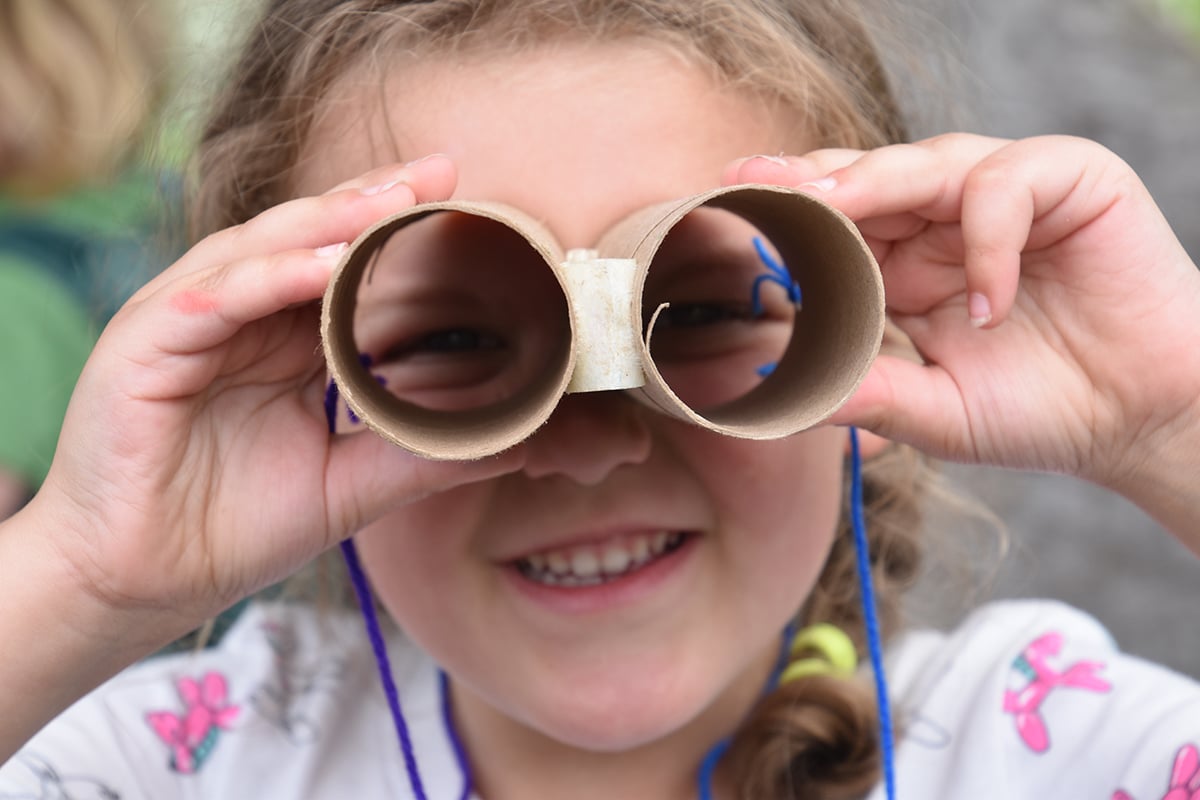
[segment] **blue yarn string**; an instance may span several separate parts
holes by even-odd
[[[800,285],[792,276],[786,265],[777,259],[768,250],[762,237],[753,237],[753,245],[760,260],[768,272],[755,278],[751,287],[751,317],[760,317],[764,312],[761,296],[762,285],[767,282],[774,283],[784,289],[789,300],[798,308],[802,305],[802,293]],[[778,363],[770,362],[758,367],[756,371],[760,378],[767,378],[775,369]]]
[[[877,709],[880,726],[880,740],[886,797],[891,800],[896,798],[892,725],[886,678],[882,654],[882,639],[870,566],[869,546],[867,541],[863,494],[862,461],[857,429],[851,426],[850,431],[851,457],[851,469],[850,506],[853,536],[856,550],[856,561],[869,653],[875,680]]]
[[[345,539],[341,544],[341,550],[364,622],[388,706],[399,741],[410,783],[416,800],[428,800],[420,775],[410,734],[401,707],[397,688],[394,681],[385,642],[375,609],[367,577],[362,569],[357,550],[352,539]],[[324,406],[328,428],[332,436],[336,429],[336,411],[339,393],[335,383],[330,381],[326,393]]]
[[[713,800],[712,787],[712,779],[717,765],[720,759],[728,749],[730,745],[730,739],[723,739],[716,744],[706,755],[701,764],[698,775],[698,788],[699,800]]]
[[[708,752],[703,759],[697,775],[698,791],[698,800],[712,800],[713,796],[712,779],[718,763],[732,743],[728,737],[719,741]],[[790,659],[790,647],[797,630],[797,623],[794,618],[786,626],[781,637],[779,651],[771,673],[762,691],[764,696],[778,688],[780,678]]]
[[[756,277],[751,288],[751,314],[756,317],[761,315],[764,309],[761,300],[761,287],[764,282],[774,283],[784,289],[790,302],[799,307],[802,303],[802,292],[799,283],[793,278],[785,264],[775,258],[767,249],[764,240],[760,237],[753,237],[753,245],[760,260],[767,269],[768,273]]]

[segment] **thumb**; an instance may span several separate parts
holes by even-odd
[[[828,420],[831,424],[855,426],[895,442],[907,444],[938,458],[960,460],[969,457],[966,433],[968,426],[961,393],[953,379],[940,366],[917,364],[906,358],[880,354],[854,395]]]
[[[420,457],[366,430],[355,433],[338,435],[332,443],[326,476],[327,509],[330,538],[338,540],[346,538],[393,509],[436,493],[467,484],[502,476],[520,469],[524,463],[525,448],[519,445],[496,455],[470,461],[439,461]]]

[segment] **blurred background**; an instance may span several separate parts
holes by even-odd
[[[1054,0],[918,0],[926,27],[954,41],[954,59],[923,66],[952,94],[951,119],[918,120],[918,136],[952,126],[1009,138],[1057,132],[1097,139],[1124,158],[1141,175],[1195,261],[1200,264],[1200,0]],[[1200,678],[1200,561],[1133,505],[1096,487],[1065,477],[950,466],[945,471],[952,486],[977,498],[998,514],[1008,530],[1009,549],[990,586],[979,589],[985,597],[1057,597],[1100,618],[1124,649]],[[963,610],[944,603],[943,574],[928,577],[919,606],[944,624],[954,621]],[[984,565],[997,554],[985,533],[965,531],[963,543]],[[952,538],[963,521],[952,515],[938,522]]]

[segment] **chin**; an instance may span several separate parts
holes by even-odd
[[[679,730],[687,722],[683,717],[666,718],[647,715],[643,709],[637,709],[632,716],[624,716],[610,711],[601,717],[594,716],[565,718],[561,715],[555,715],[555,719],[543,720],[544,724],[539,726],[544,735],[562,744],[581,750],[598,753],[618,753],[634,750],[665,738]]]
[[[667,737],[683,728],[699,716],[712,698],[703,698],[698,690],[687,691],[679,683],[651,685],[644,681],[624,682],[611,680],[604,688],[566,689],[556,702],[544,703],[530,723],[545,735],[566,745],[592,752],[620,752],[635,749]]]

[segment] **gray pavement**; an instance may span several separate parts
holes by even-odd
[[[929,73],[946,75],[955,101],[954,119],[932,116],[916,122],[917,135],[954,127],[1013,137],[1050,133],[1081,135],[1100,141],[1122,156],[1140,173],[1194,259],[1200,264],[1200,44],[1186,40],[1133,0],[926,0],[933,8],[925,22],[940,36],[948,33],[959,40],[958,62],[930,64]],[[1134,506],[1098,488],[1069,478],[950,466],[946,473],[951,484],[983,501],[1006,522],[1012,548],[996,574],[993,597],[1056,597],[1094,614],[1108,627],[1123,649],[1200,678],[1200,561]],[[933,617],[953,621],[962,608],[933,599]],[[943,598],[940,576],[930,576],[920,597]],[[978,561],[985,563],[995,557],[985,544],[977,545]],[[921,88],[908,89],[918,99]]]

